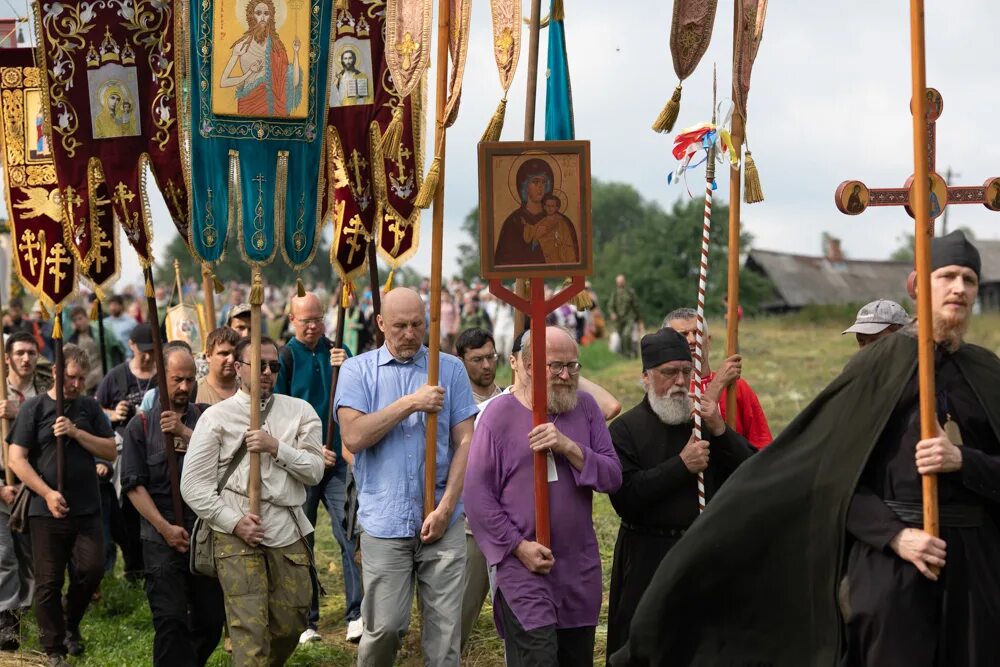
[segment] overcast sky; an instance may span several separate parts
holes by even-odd
[[[913,224],[901,208],[875,208],[853,218],[839,213],[833,202],[834,189],[842,180],[861,179],[870,187],[900,187],[912,170],[908,9],[903,2],[771,2],[753,77],[748,108],[748,134],[767,200],[743,209],[743,224],[761,248],[818,255],[824,230],[843,239],[844,252],[852,258],[886,258]],[[566,28],[578,139],[591,140],[593,177],[630,183],[646,197],[667,207],[687,192],[666,184],[666,174],[676,166],[670,152],[672,137],[655,134],[648,128],[676,85],[668,44],[672,2],[606,2],[565,0]],[[1000,106],[1000,44],[995,31],[994,4],[985,0],[951,0],[927,3],[927,81],[944,96],[944,112],[938,123],[938,170],[943,173],[949,165],[960,174],[955,183],[972,186],[1000,173],[1000,154],[988,130]],[[489,8],[485,0],[473,0],[472,30],[461,111],[448,136],[445,233],[456,233],[463,218],[477,204],[476,144],[501,95],[492,54]],[[712,63],[718,63],[721,90],[729,91],[731,76],[732,1],[720,1],[713,42],[695,73],[685,84],[678,129],[710,119]],[[1000,216],[979,205],[950,206],[949,226],[966,225],[980,238],[1000,238]],[[503,140],[522,140],[527,62],[527,30],[520,63],[510,97]],[[161,249],[175,233],[161,200],[156,196],[155,244]],[[424,274],[430,270],[430,214],[424,215],[420,251],[410,263]],[[541,36],[537,139],[543,138],[546,31]],[[445,276],[457,269],[457,240],[452,234],[444,246]],[[123,278],[136,279],[135,262],[123,261]],[[720,178],[718,199],[728,200],[728,178]]]

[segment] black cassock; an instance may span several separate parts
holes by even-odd
[[[697,479],[686,467],[679,455],[691,437],[693,424],[669,425],[662,422],[652,410],[646,397],[643,401],[621,416],[610,425],[612,440],[622,465],[623,483],[619,491],[611,495],[611,502],[622,520],[615,547],[610,587],[607,650],[609,656],[625,643],[634,611],[662,559],[698,516]],[[710,442],[710,463],[705,473],[706,495],[709,500],[734,470],[755,451],[743,436],[728,428],[721,436],[705,438]]]
[[[946,564],[937,583],[926,578],[910,563],[899,558],[888,545],[904,527],[920,527],[921,479],[915,467],[915,447],[921,436],[917,377],[914,373],[866,465],[848,511],[846,527],[851,539],[843,593],[847,648],[844,664],[849,667],[876,665],[880,667],[958,666],[983,667],[1000,665],[1000,531],[996,522],[1000,498],[1000,445],[981,403],[950,354],[938,349],[936,356],[936,400],[939,421],[956,423],[961,435],[963,464],[960,471],[938,475],[941,535],[947,544]]]

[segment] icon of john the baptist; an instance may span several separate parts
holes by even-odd
[[[552,194],[555,186],[552,168],[546,161],[538,158],[532,158],[525,161],[518,169],[516,176],[516,184],[521,203],[518,209],[509,214],[502,224],[495,254],[495,266],[524,265],[543,265],[548,263],[544,249],[539,240],[543,235],[536,233],[536,226],[548,217],[543,203],[547,196]],[[571,248],[579,248],[576,230],[570,225],[566,225],[566,231],[571,237]]]

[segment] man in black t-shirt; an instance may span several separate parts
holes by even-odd
[[[109,371],[97,389],[96,399],[111,422],[120,442],[129,421],[136,413],[147,390],[156,387],[156,360],[153,354],[152,329],[148,323],[135,326],[127,343],[132,355],[130,360],[116,366]],[[144,572],[138,513],[132,505],[127,496],[118,497],[113,483],[120,478],[107,462],[98,462],[104,513],[105,545],[105,572],[109,574],[113,570],[115,559],[115,542],[121,547],[125,576],[129,581],[139,581]]]
[[[182,505],[183,517],[179,523],[173,509],[163,430],[168,431],[177,451],[178,471],[182,470],[184,452],[203,408],[190,402],[196,388],[196,367],[191,351],[181,347],[170,347],[163,352],[170,406],[166,411],[153,410],[133,418],[126,429],[120,465],[122,488],[142,517],[140,529],[144,561],[146,565],[146,592],[152,614],[155,633],[153,648],[153,667],[173,667],[177,665],[204,665],[218,643],[225,617],[222,591],[217,579],[189,574],[187,553],[195,515],[186,505]]]
[[[22,405],[9,437],[11,470],[34,492],[29,505],[30,529],[36,585],[34,608],[39,628],[40,642],[52,665],[64,666],[66,653],[77,655],[83,651],[79,628],[84,613],[103,576],[103,540],[95,457],[113,461],[116,455],[113,430],[94,398],[82,395],[89,369],[89,360],[85,352],[76,346],[67,344],[64,348],[65,367],[63,416],[56,419],[55,389],[28,400]],[[64,439],[64,475],[62,492],[57,487],[57,441],[58,436]],[[73,570],[64,606],[61,593],[66,569],[71,564]]]

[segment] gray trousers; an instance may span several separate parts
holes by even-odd
[[[425,663],[437,667],[458,667],[460,660],[461,611],[464,582],[466,543],[462,516],[457,519],[439,541],[424,545],[419,538],[387,539],[373,537],[366,533],[361,536],[362,570],[364,589],[362,608],[364,631],[358,650],[358,667],[391,667],[408,627],[415,583],[418,594],[418,606],[422,622],[422,641]]]
[[[34,581],[30,545],[30,540],[27,535],[13,534],[9,528],[9,509],[4,506],[0,511],[0,611],[14,611],[31,606],[33,596]]]
[[[485,558],[471,534],[467,534],[466,538],[467,546],[467,555],[465,563],[465,574],[466,580],[462,603],[461,623],[462,621],[461,646],[464,649],[479,617],[484,602],[490,590],[490,584],[488,568]]]

